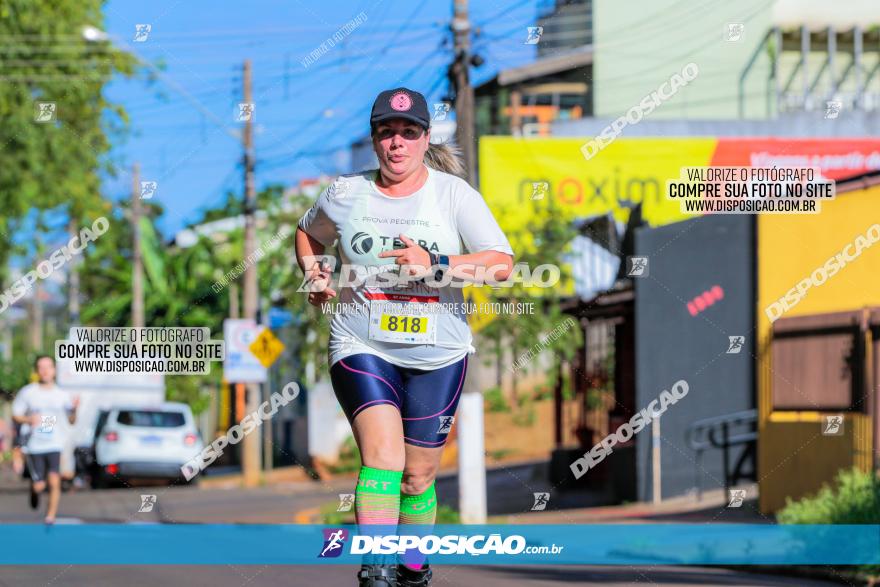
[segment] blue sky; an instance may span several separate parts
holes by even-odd
[[[444,47],[453,0],[416,3],[399,0],[344,0],[329,2],[256,0],[252,2],[160,0],[138,2],[111,0],[105,8],[106,31],[124,42],[145,60],[165,65],[165,76],[223,121],[229,131],[241,128],[233,119],[241,94],[242,60],[252,59],[256,129],[257,187],[276,182],[290,184],[307,177],[348,172],[347,146],[367,131],[369,110],[377,92],[401,85],[426,93],[429,104],[447,94],[446,69],[451,59],[451,41]],[[107,98],[126,107],[131,119],[131,135],[115,143],[113,157],[125,166],[117,177],[103,180],[104,195],[114,200],[128,197],[131,183],[130,166],[135,160],[141,164],[141,179],[158,181],[156,198],[167,210],[159,229],[168,235],[200,217],[199,210],[221,203],[227,189],[241,190],[241,144],[163,82],[117,79],[106,89]],[[471,22],[483,29],[474,46],[487,63],[471,72],[475,83],[488,79],[500,69],[533,61],[535,47],[524,44],[527,26],[535,24],[537,1],[488,0],[471,3]],[[367,19],[347,37],[307,67],[301,63],[306,56],[362,11]],[[152,25],[146,42],[133,42],[136,24]]]

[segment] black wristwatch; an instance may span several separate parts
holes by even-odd
[[[434,280],[438,282],[441,281],[444,273],[449,267],[449,257],[446,255],[442,255],[432,254],[431,263],[432,261],[432,266],[439,266],[442,268],[435,272]]]
[[[429,254],[430,266],[433,267],[442,267],[435,272],[434,279],[436,282],[441,280],[445,270],[449,268],[449,257],[446,255],[438,254],[431,252],[428,248],[423,245],[419,245]]]

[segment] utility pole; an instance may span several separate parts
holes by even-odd
[[[43,327],[44,315],[42,299],[42,293],[43,289],[41,279],[37,279],[33,284],[33,294],[30,315],[30,339],[31,349],[35,352],[43,352]],[[35,265],[43,259],[43,253],[44,249],[42,237],[43,224],[41,215],[37,223],[36,238],[36,250]]]
[[[461,149],[467,174],[466,179],[471,186],[476,188],[476,141],[474,125],[474,100],[473,89],[469,82],[470,46],[470,37],[471,27],[468,17],[468,0],[454,0],[453,7],[454,14],[451,27],[454,37],[454,60],[449,69],[450,82],[455,92],[456,134],[456,141]]]
[[[144,327],[145,323],[144,310],[143,269],[140,220],[142,214],[140,194],[140,168],[138,163],[134,163],[132,170],[131,213],[133,240],[132,297],[131,313],[133,327]]]
[[[465,393],[461,396],[458,410],[457,429],[460,513],[462,522],[468,524],[485,524],[487,515],[487,503],[484,440],[483,396],[477,389],[477,379],[474,372],[470,372],[465,380]],[[468,71],[471,58],[470,51],[470,36],[471,28],[468,18],[468,0],[453,0],[453,18],[451,26],[454,37],[454,60],[449,69],[450,83],[455,93],[456,131],[456,141],[462,151],[466,172],[466,179],[470,185],[476,188],[476,173],[473,89],[470,84]]]
[[[271,418],[264,421],[262,426],[263,442],[262,446],[263,470],[265,474],[269,474],[273,468],[273,449],[272,451],[273,439],[272,420]],[[261,396],[261,401],[269,401],[270,391],[276,382],[277,374],[273,377],[273,373],[274,369],[267,368],[267,381],[262,385],[263,389]],[[268,298],[263,298],[262,303],[262,322],[266,329],[270,329],[269,309],[271,305]]]
[[[244,246],[245,269],[243,277],[244,285],[243,302],[244,318],[256,321],[258,306],[258,291],[257,268],[250,260],[256,248],[256,198],[254,178],[253,125],[254,109],[250,109],[245,121],[243,132],[245,194],[244,211],[245,215]],[[258,484],[260,475],[261,455],[261,445],[259,435],[250,434],[245,436],[242,442],[242,468],[245,487],[252,487]],[[250,60],[245,60],[243,68],[243,103],[252,105],[252,68]],[[260,388],[258,383],[247,383],[246,413],[252,413],[258,408],[259,392]]]
[[[67,275],[68,295],[68,318],[70,326],[78,326],[80,319],[80,279],[79,272],[80,256],[75,256],[70,261]],[[77,235],[77,216],[72,209],[68,224],[68,235],[72,238]]]

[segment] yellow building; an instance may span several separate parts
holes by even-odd
[[[841,468],[857,467],[867,471],[880,466],[880,401],[880,205],[880,173],[874,173],[838,183],[836,200],[823,202],[820,215],[761,215],[758,219],[757,364],[759,425],[758,472],[761,511],[768,513],[782,508],[788,498],[796,499],[813,493],[832,480]]]

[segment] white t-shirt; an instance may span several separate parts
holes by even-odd
[[[61,452],[64,448],[67,432],[70,428],[67,424],[68,413],[73,407],[70,395],[54,384],[50,387],[43,387],[36,383],[31,383],[22,388],[15,397],[12,407],[13,415],[21,417],[36,413],[41,416],[41,424],[30,427],[30,435],[25,449],[30,454],[39,454],[53,452]]]
[[[300,220],[297,226],[328,248],[337,241],[342,264],[394,267],[395,258],[377,258],[378,253],[403,247],[398,235],[403,234],[435,253],[450,256],[492,250],[514,255],[509,243],[480,194],[459,177],[428,168],[428,179],[419,190],[408,196],[391,198],[375,186],[376,170],[340,177],[321,194],[311,209]],[[463,297],[462,289],[451,285],[432,287],[417,281],[392,287],[380,287],[381,279],[365,280],[355,287],[340,287],[335,277],[331,284],[340,303],[361,308],[359,312],[336,312],[331,320],[330,365],[352,354],[370,353],[398,366],[431,370],[453,364],[469,353],[475,353],[466,312],[462,311]],[[381,311],[372,303],[390,300],[403,304],[403,300],[442,304],[450,312],[433,312],[425,315],[431,324],[433,342],[425,343],[415,334],[409,342],[383,340],[384,333],[378,333]]]

